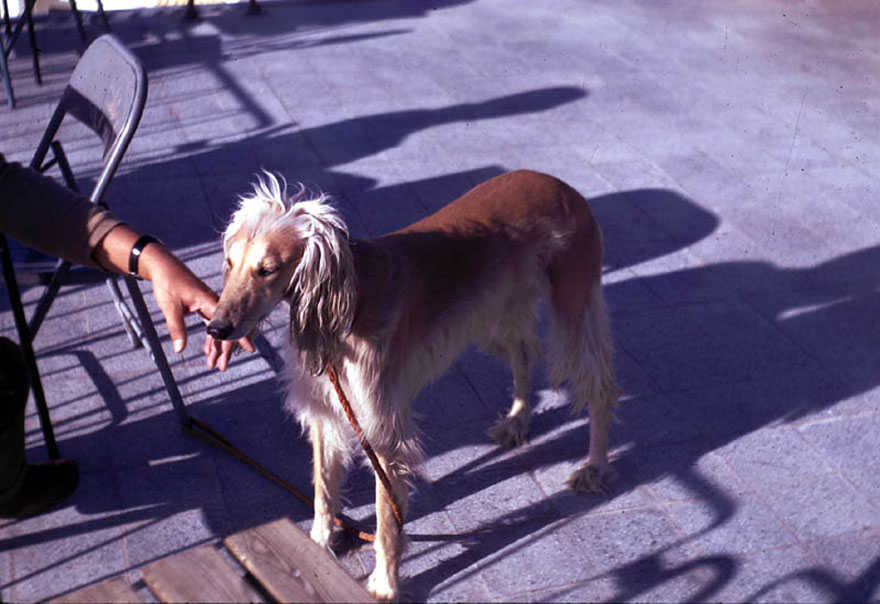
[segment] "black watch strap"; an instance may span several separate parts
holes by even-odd
[[[156,238],[149,235],[142,235],[135,243],[130,252],[128,264],[128,271],[131,276],[138,278],[140,278],[138,271],[139,258],[145,247],[151,243],[162,243]]]

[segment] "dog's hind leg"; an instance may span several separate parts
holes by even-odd
[[[326,548],[330,547],[334,518],[339,508],[340,489],[344,473],[343,452],[334,446],[333,429],[316,419],[310,426],[310,436],[313,448],[314,512],[314,516],[310,535],[313,541]]]
[[[524,341],[520,340],[514,345],[507,347],[507,354],[513,374],[514,390],[514,399],[511,407],[507,415],[499,419],[487,432],[490,438],[501,446],[508,447],[519,446],[525,442],[530,422],[530,410],[529,406],[530,390],[530,357],[528,347]]]
[[[376,475],[376,485],[375,489],[377,525],[374,547],[375,551],[376,565],[368,580],[368,590],[380,600],[395,600],[399,594],[398,581],[399,567],[403,546],[403,530],[398,526],[387,489]],[[391,484],[393,496],[401,514],[405,518],[408,501],[409,486],[405,477],[409,470],[396,463],[389,463],[385,456],[377,454],[378,459]]]
[[[605,400],[598,399],[589,401],[590,431],[590,440],[588,457],[578,468],[570,474],[567,484],[572,490],[582,492],[603,492],[614,477],[614,473],[608,462],[607,454],[609,426],[612,416],[612,410]]]

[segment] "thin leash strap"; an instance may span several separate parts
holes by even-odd
[[[300,492],[279,476],[249,457],[218,432],[200,420],[190,417],[187,423],[182,426],[186,432],[223,450],[257,471],[265,477],[291,494],[309,507],[314,508],[313,500]],[[335,524],[366,542],[374,542],[374,534],[356,528],[353,522],[348,518],[339,513],[334,519]]]
[[[391,508],[398,525],[400,531],[403,527],[403,516],[394,495],[390,481],[372,447],[367,440],[355,415],[348,399],[342,388],[337,374],[333,366],[328,362],[326,369],[329,378],[336,392],[339,401],[342,406],[355,434],[359,440],[372,465],[377,476],[388,493]]]

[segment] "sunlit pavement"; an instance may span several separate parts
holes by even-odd
[[[261,16],[245,16],[245,5],[203,7],[198,23],[183,22],[181,7],[110,13],[111,30],[144,62],[151,87],[144,119],[107,199],[137,229],[157,235],[213,287],[220,288],[220,234],[236,201],[263,167],[334,195],[356,236],[379,235],[426,215],[483,180],[516,167],[543,170],[564,179],[589,197],[605,234],[606,294],[612,316],[622,401],[611,435],[618,480],[604,496],[567,493],[563,481],[588,450],[587,417],[570,415],[564,394],[552,392],[538,369],[529,444],[509,451],[492,446],[484,432],[508,404],[512,391],[507,367],[472,350],[416,401],[427,457],[406,525],[410,541],[401,570],[404,599],[439,601],[865,601],[880,598],[880,288],[880,37],[880,5],[864,2],[823,3],[619,0],[518,2],[496,0],[264,3]],[[70,288],[58,299],[35,344],[61,452],[81,465],[81,485],[61,507],[36,519],[0,525],[0,600],[41,601],[118,574],[136,582],[140,565],[284,515],[308,529],[310,510],[238,461],[181,432],[157,374],[145,352],[130,349],[105,288]],[[300,489],[310,493],[310,451],[298,427],[282,410],[276,374],[262,357],[243,353],[225,374],[207,372],[200,353],[204,327],[194,318],[186,354],[168,353],[190,411]],[[25,35],[10,61],[18,108],[0,107],[0,149],[11,159],[27,162],[82,48],[72,17],[62,11],[36,21],[45,85],[35,86]],[[346,514],[368,526],[373,524],[373,478],[360,467],[348,477]],[[363,579],[373,566],[372,548],[342,541],[338,554],[351,573]],[[28,407],[28,455],[33,462],[47,458],[35,412]],[[67,150],[93,177],[99,153],[84,139]],[[264,331],[280,351],[287,330],[282,308]],[[13,319],[3,296],[0,333],[14,338]],[[100,20],[86,19],[91,37],[103,32]]]

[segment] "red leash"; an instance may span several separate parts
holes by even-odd
[[[200,420],[192,417],[182,427],[184,431],[225,451],[234,457],[257,471],[265,477],[279,486],[308,506],[313,509],[314,504],[311,498],[303,494],[276,474],[249,457],[218,432]],[[374,542],[374,535],[366,531],[357,528],[351,520],[340,513],[334,519],[334,523],[339,527],[348,531],[364,541],[369,542]]]
[[[359,440],[372,465],[377,476],[387,491],[392,510],[398,525],[398,529],[402,530],[404,521],[403,516],[394,495],[390,481],[373,449],[363,434],[361,427],[355,416],[350,403],[342,388],[337,373],[329,362],[326,366],[326,371],[355,434]]]
[[[239,460],[248,465],[310,507],[314,507],[312,500],[297,490],[277,475],[246,455],[218,432],[203,422],[194,418],[190,418],[182,427],[185,431],[226,451]],[[393,513],[400,531],[403,527],[403,516],[393,493],[390,481],[371,446],[365,437],[339,381],[338,375],[332,366],[328,363],[326,371],[355,434],[360,441],[379,479],[388,493]],[[355,534],[364,541],[374,542],[374,535],[356,528],[348,518],[340,514],[334,520],[338,526]]]

